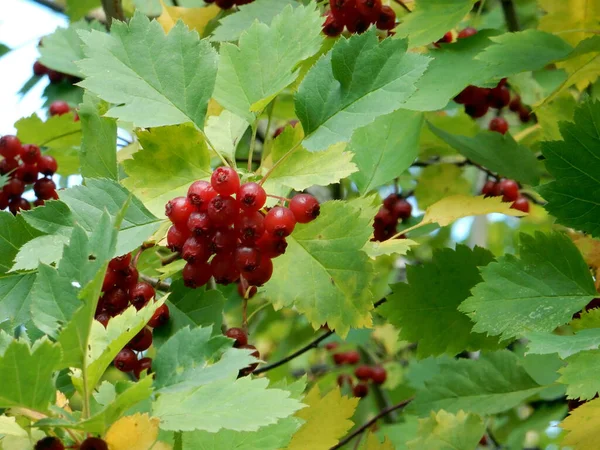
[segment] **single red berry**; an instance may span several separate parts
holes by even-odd
[[[144,351],[148,349],[152,344],[153,338],[152,334],[152,330],[148,327],[144,327],[140,332],[133,337],[127,345],[131,349],[135,351]]]
[[[40,199],[36,199],[33,203],[33,206],[36,207],[44,206],[45,204],[45,200]]]
[[[358,383],[357,385],[353,387],[353,394],[355,397],[362,398],[367,396],[369,391],[368,385],[364,383]]]
[[[95,316],[95,320],[96,320],[99,322],[106,328],[111,317],[107,312],[101,312]]]
[[[109,450],[107,443],[103,440],[99,438],[93,437],[89,437],[83,441],[80,446],[78,450]]]
[[[371,378],[372,373],[372,369],[370,366],[364,365],[359,365],[354,371],[355,376],[360,380],[364,381],[365,380],[369,380],[367,379]]]
[[[472,27],[466,27],[465,29],[461,30],[458,34],[457,38],[460,39],[462,39],[470,37],[476,34],[477,34],[477,29],[476,29]]]
[[[49,69],[47,73],[49,79],[51,84],[57,84],[63,81],[64,77],[64,75],[60,72]]]
[[[289,208],[292,212],[297,223],[306,223],[310,222],[318,217],[320,213],[320,205],[316,198],[308,194],[297,194],[290,200]]]
[[[138,310],[144,307],[155,295],[155,289],[149,283],[143,282],[139,282],[134,285],[134,287],[130,290],[129,294],[132,305]]]
[[[152,328],[157,328],[162,326],[166,324],[169,320],[170,316],[170,312],[168,306],[164,304],[158,307],[149,321],[148,326]]]
[[[436,43],[440,44],[441,43],[452,43],[453,39],[453,35],[451,31],[449,31],[445,33],[443,37],[439,39]]]
[[[265,217],[264,223],[266,232],[276,237],[282,238],[288,236],[293,232],[296,222],[295,216],[291,210],[285,207],[278,206],[271,209]]]
[[[337,18],[332,14],[328,14],[322,26],[323,33],[329,37],[336,37],[342,34],[344,28],[344,24]],[[273,138],[275,138],[283,132],[286,127],[283,126],[276,129],[274,133]]]
[[[520,95],[515,95],[510,102],[509,107],[510,111],[515,112],[519,112],[522,106],[521,99]]]
[[[374,218],[374,226],[384,227],[387,226],[392,225],[395,227],[397,224],[397,219],[391,211],[386,208],[382,206],[377,213]]]
[[[516,200],[519,196],[519,186],[517,182],[513,180],[509,179],[504,179],[499,183],[500,187],[500,192],[502,193],[504,202],[511,202]]]
[[[340,345],[336,342],[330,342],[324,345],[326,346],[323,347],[329,351],[336,349]]]
[[[47,74],[48,70],[48,68],[38,61],[35,61],[33,65],[33,71],[34,75],[38,76],[42,76]]]
[[[187,229],[188,228],[182,229],[175,226],[171,226],[167,233],[167,245],[169,249],[173,252],[178,252],[182,250],[183,246],[188,238],[190,233]]]
[[[247,211],[257,211],[265,205],[267,196],[265,190],[259,184],[252,182],[241,185],[237,193],[236,197],[239,203],[239,207]]]
[[[351,376],[347,374],[339,374],[337,378],[337,383],[339,387],[343,387],[346,384],[351,387],[353,386],[353,380]]]
[[[253,271],[243,271],[242,274],[249,284],[256,286],[261,286],[267,282],[271,278],[273,271],[273,264],[271,259],[263,255],[260,260],[260,262]]]
[[[3,175],[8,174],[14,171],[19,166],[19,162],[17,160],[13,159],[9,159],[5,158],[0,161],[0,175]]]
[[[522,211],[522,212],[529,213],[530,209],[530,207],[529,202],[527,198],[523,196],[519,196],[513,203],[511,206],[511,208]]]
[[[7,208],[9,204],[9,197],[5,192],[0,190],[0,210],[3,210]]]
[[[235,249],[234,254],[235,262],[236,266],[239,271],[244,273],[251,272],[257,269],[260,264],[261,260],[261,254],[259,250],[253,247],[241,246]]]
[[[396,218],[401,220],[405,220],[411,217],[412,210],[412,206],[407,200],[403,199],[399,199],[393,206],[390,212]]]
[[[396,13],[391,7],[387,5],[382,5],[379,16],[376,22],[376,27],[381,30],[392,30],[396,25]]]
[[[376,384],[382,384],[386,381],[387,377],[387,373],[384,367],[380,366],[376,366],[371,368],[371,380]]]
[[[501,109],[509,105],[510,99],[510,92],[507,86],[502,85],[498,85],[498,86],[490,90],[490,93],[488,99],[490,106],[497,109]]]
[[[494,117],[490,122],[488,127],[490,131],[500,132],[498,133],[504,134],[508,131],[509,125],[507,121],[504,118],[500,117]]]
[[[24,193],[25,189],[25,183],[17,178],[13,178],[8,180],[2,189],[5,194],[10,198],[18,198]]]
[[[48,178],[41,178],[34,183],[33,189],[38,199],[47,200],[54,198],[56,190],[56,186],[52,179]]]
[[[496,185],[496,182],[492,180],[487,180],[483,187],[480,193],[486,197],[490,197],[493,193]]]
[[[21,151],[21,142],[16,136],[12,135],[4,135],[0,140],[0,154],[4,157],[9,159],[13,159],[20,155]]]
[[[227,330],[225,334],[228,337],[235,340],[233,346],[237,348],[244,346],[248,344],[248,337],[244,330],[240,328],[235,328],[235,327]]]
[[[193,204],[189,201],[187,197],[177,197],[167,202],[165,209],[165,215],[170,219],[173,224],[182,228],[187,227],[187,222],[191,214],[195,209]]]
[[[243,243],[252,245],[258,241],[264,234],[265,229],[264,224],[264,217],[259,211],[251,211],[249,212],[245,212],[241,214],[236,222],[235,227],[239,235],[240,239]]]
[[[230,167],[219,167],[211,174],[211,184],[215,191],[223,196],[230,196],[237,193],[240,186],[240,180],[236,171]]]
[[[335,353],[332,355],[335,365],[342,365],[346,363],[347,361],[347,354],[344,352],[340,353]]]
[[[352,365],[358,363],[360,360],[360,356],[357,350],[352,350],[347,352],[346,353],[346,363]]]
[[[487,446],[488,442],[487,437],[485,434],[484,436],[482,436],[479,442],[479,445],[486,446]]]
[[[55,437],[48,436],[36,442],[34,450],[64,450],[65,448],[62,442],[59,438]]]
[[[240,370],[239,376],[246,376],[250,374],[255,370],[258,365],[258,363],[255,363],[251,364],[245,368]],[[252,356],[258,359],[260,358],[260,355],[258,351],[255,346],[246,344],[247,345],[242,345],[238,348],[242,349],[246,349],[253,350],[250,354]]]
[[[487,104],[468,104],[466,105],[465,106],[465,113],[468,115],[473,118],[478,118],[482,117],[487,113],[489,109],[489,105]]]
[[[36,181],[38,177],[38,172],[37,165],[33,164],[21,164],[15,172],[15,177],[21,179],[24,183],[28,184],[32,183]]]
[[[208,242],[208,247],[212,253],[230,253],[236,248],[237,242],[237,232],[233,229],[228,228],[224,229],[218,229],[213,235],[209,243]]]
[[[20,197],[16,198],[12,198],[9,202],[9,211],[14,215],[15,215],[20,211],[27,211],[31,209],[31,205],[30,204],[27,200]]]
[[[108,268],[115,271],[127,270],[131,263],[132,257],[131,252],[123,255],[115,257],[108,263]]]
[[[219,253],[213,257],[210,263],[211,272],[217,284],[226,285],[234,282],[238,280],[240,273],[236,266],[234,258],[231,253]]]
[[[114,366],[121,371],[125,372],[129,372],[133,370],[137,363],[137,357],[135,353],[131,349],[127,348],[123,348],[117,355],[114,360]]]
[[[331,13],[334,17],[338,18],[343,21],[345,17],[350,11],[355,9],[355,0],[329,0],[330,9]]]
[[[139,275],[138,271],[134,266],[130,266],[118,272],[119,277],[116,284],[124,290],[129,291],[135,286],[138,281]]]
[[[146,370],[149,375],[151,372],[152,362],[152,358],[146,357],[139,359],[136,366],[133,370],[135,376],[138,380],[140,378],[142,373]]]
[[[113,270],[109,268],[106,273],[104,279],[102,287],[102,291],[105,292],[109,290],[114,287],[118,280],[118,274]]]
[[[217,195],[217,193],[208,181],[200,180],[191,184],[188,190],[187,196],[191,203],[200,211],[205,211],[208,207],[209,202]]]
[[[272,259],[277,257],[285,253],[288,244],[284,238],[278,238],[271,235],[265,232],[263,235],[256,243],[257,248],[260,250],[262,255],[268,257]]]
[[[41,152],[39,147],[35,145],[31,144],[22,145],[20,155],[22,161],[26,164],[36,164],[41,156]]]
[[[52,102],[49,108],[49,112],[50,116],[59,116],[68,113],[71,109],[68,103],[64,101],[58,100],[53,102]]]
[[[52,156],[48,155],[42,155],[39,159],[37,164],[37,168],[39,172],[46,176],[51,176],[56,172],[58,167],[57,162]]]
[[[371,23],[375,23],[379,18],[381,12],[382,6],[381,0],[356,0],[356,8],[360,15],[364,18]]]
[[[121,312],[126,309],[129,303],[129,296],[125,290],[117,287],[116,287],[106,292],[103,297],[103,303],[107,311],[113,316]]]
[[[255,296],[258,290],[256,286],[248,286],[246,281],[246,288],[244,288],[244,283],[241,282],[243,278],[240,278],[240,280],[237,285],[237,290],[239,295],[243,298],[247,295],[248,300],[249,299]],[[248,291],[247,293],[245,292]]]
[[[235,4],[235,0],[215,0],[215,4],[220,8],[224,10],[226,10],[232,8]]]
[[[181,253],[181,258],[190,263],[202,262],[206,262],[210,256],[211,252],[209,249],[209,245],[205,238],[193,236],[188,238],[182,248]]]
[[[345,20],[345,25],[349,32],[358,34],[362,34],[368,29],[370,25],[370,21],[366,18],[359,14],[357,10],[355,10],[355,14],[347,14]]]
[[[212,275],[211,269],[209,264],[205,262],[199,262],[194,264],[188,263],[183,268],[182,274],[184,285],[190,288],[197,288],[205,285],[210,279]]]
[[[383,207],[390,211],[391,211],[397,201],[401,200],[402,198],[400,195],[393,193],[389,195],[383,200]]]
[[[192,233],[197,236],[208,236],[212,230],[212,224],[209,217],[207,212],[203,211],[204,212],[193,212],[188,219],[187,226],[188,230]]]
[[[239,209],[236,200],[228,196],[217,195],[210,202],[208,208],[208,215],[211,221],[216,227],[227,226],[234,224],[239,215]]]
[[[519,117],[522,123],[528,123],[531,117],[531,112],[529,108],[523,105],[522,105],[520,109],[519,110]]]

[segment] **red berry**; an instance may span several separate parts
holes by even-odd
[[[95,316],[95,320],[96,320],[99,322],[106,328],[111,317],[107,312],[101,312]]]
[[[496,182],[492,180],[488,180],[484,185],[480,193],[486,197],[490,197],[493,193],[496,185]]]
[[[517,182],[513,180],[509,179],[503,179],[499,184],[499,189],[503,196],[503,202],[511,202],[516,200],[519,196],[519,187]]]
[[[36,181],[38,177],[38,167],[34,164],[21,164],[15,172],[15,177],[21,179],[24,183],[28,184],[32,183]]]
[[[212,225],[209,217],[207,212],[193,212],[190,216],[187,223],[187,227],[190,232],[197,236],[208,236],[212,229]]]
[[[237,232],[233,229],[228,228],[226,229],[220,229],[215,232],[212,237],[209,243],[209,248],[212,253],[228,253],[232,252],[235,248],[237,244]]]
[[[236,266],[232,253],[219,253],[211,260],[210,265],[211,271],[216,283],[218,284],[225,285],[232,283],[238,280],[240,273]]]
[[[391,212],[392,216],[398,219],[404,220],[410,218],[412,211],[412,207],[410,203],[404,199],[399,199],[393,206],[390,212]]]
[[[510,111],[514,112],[518,112],[521,108],[522,106],[521,99],[519,95],[516,95],[510,102],[509,107]]]
[[[264,234],[265,227],[264,226],[264,216],[259,212],[253,211],[243,213],[240,215],[235,225],[237,231],[242,242],[249,244],[253,244],[259,240]]]
[[[137,357],[135,353],[131,349],[127,348],[123,348],[117,355],[114,360],[114,366],[121,371],[125,372],[129,372],[133,370],[137,364]]]
[[[360,356],[358,352],[359,351],[353,350],[351,351],[346,352],[346,363],[352,365],[358,363],[360,360]]]
[[[131,349],[137,351],[144,351],[148,349],[152,344],[153,338],[152,334],[152,330],[148,327],[144,327],[140,332],[133,337],[127,345]]]
[[[498,86],[490,90],[488,101],[491,107],[498,109],[501,109],[508,105],[510,101],[510,93],[509,88],[503,85],[498,85]]]
[[[191,288],[197,288],[205,285],[210,279],[212,275],[211,269],[209,264],[205,262],[199,262],[194,264],[188,263],[183,268],[182,274],[184,285]]]
[[[170,315],[168,305],[164,304],[158,307],[149,321],[148,326],[152,328],[156,328],[160,327],[164,325],[169,321]]]
[[[243,271],[242,274],[249,284],[256,286],[261,286],[265,283],[271,278],[273,271],[273,265],[271,259],[263,255],[261,258],[260,262],[253,271]]]
[[[306,223],[310,222],[318,217],[320,213],[320,206],[316,198],[308,194],[297,194],[290,200],[289,208],[292,212],[297,223]]]
[[[4,135],[0,140],[0,154],[6,158],[13,159],[20,155],[21,149],[21,142],[16,136],[12,135]]]
[[[360,15],[371,23],[375,23],[378,19],[380,15],[382,7],[382,3],[381,0],[356,0],[356,8]]]
[[[59,438],[55,437],[48,436],[36,442],[34,450],[64,450],[65,448],[62,442]]]
[[[0,175],[3,175],[8,174],[14,171],[19,165],[18,161],[14,159],[5,159],[7,158],[0,160]]]
[[[384,383],[385,382],[387,377],[387,373],[385,369],[381,366],[376,366],[371,368],[371,378],[374,383],[379,385]]]
[[[192,212],[194,212],[194,205],[189,201],[187,197],[177,197],[167,202],[165,209],[165,214],[171,221],[175,225],[184,228],[187,226],[187,222]]]
[[[138,311],[147,304],[155,295],[155,289],[149,284],[145,282],[139,282],[134,285],[134,287],[130,290],[129,295],[132,303]]]
[[[293,212],[287,208],[278,206],[271,209],[266,215],[264,223],[266,232],[274,236],[281,238],[289,236],[293,232],[296,222]]]
[[[49,79],[51,84],[56,84],[60,83],[64,79],[64,75],[60,72],[55,71],[49,69],[47,73]]]
[[[329,350],[330,351],[335,349],[340,345],[336,342],[330,342],[324,345],[325,349]]]
[[[24,199],[19,197],[20,198],[14,198],[9,201],[9,210],[12,214],[16,215],[19,211],[23,211],[21,210],[27,211],[31,209],[31,205],[28,201]]]
[[[20,156],[22,161],[26,164],[36,164],[41,156],[41,152],[39,147],[35,145],[31,144],[26,144],[21,147]]]
[[[33,71],[34,75],[38,76],[42,76],[47,74],[48,70],[48,68],[38,61],[35,61],[33,65]]]
[[[346,16],[350,11],[355,9],[355,0],[329,0],[331,14],[335,17],[343,21]]]
[[[287,247],[287,243],[285,238],[278,238],[271,235],[265,233],[256,243],[257,248],[261,251],[262,255],[271,258],[275,258],[285,253]]]
[[[328,14],[326,19],[322,26],[323,33],[329,37],[335,37],[339,36],[343,32],[344,26],[336,17],[331,14]],[[276,129],[274,133],[273,138],[275,138],[281,134],[284,131],[285,127],[281,127]]]
[[[342,365],[346,363],[347,361],[347,354],[345,353],[334,353],[332,356],[335,364],[338,365]]]
[[[345,25],[349,32],[354,33],[360,34],[364,32],[369,28],[370,22],[369,20],[358,13],[358,10],[354,10],[353,15],[352,13],[346,14],[345,21]]]
[[[38,171],[44,175],[49,176],[53,175],[57,170],[58,165],[56,159],[49,155],[43,155],[38,159],[37,167]]]
[[[126,291],[123,289],[117,287],[112,289],[111,289],[105,293],[102,300],[105,307],[108,312],[113,316],[121,312],[126,309],[129,303],[129,297]]]
[[[44,200],[48,200],[54,198],[56,191],[56,186],[52,179],[48,178],[41,178],[34,183],[33,189],[38,199]]]
[[[530,207],[529,202],[527,198],[522,196],[520,196],[512,203],[511,208],[522,211],[522,212],[529,213],[530,209]]]
[[[236,197],[239,203],[239,207],[247,211],[257,211],[265,205],[267,196],[265,191],[261,186],[253,182],[242,184],[240,187]]]
[[[132,257],[131,253],[127,253],[127,254],[115,257],[108,263],[108,268],[115,271],[119,271],[128,269],[131,263]]]
[[[396,202],[402,199],[400,195],[393,193],[389,195],[383,200],[383,207],[390,211],[391,211]]]
[[[273,135],[273,139],[274,139],[284,132],[286,125],[279,127],[274,131]],[[295,119],[288,121],[288,125],[290,125],[294,129],[299,122],[299,121]],[[343,24],[339,24],[339,22],[338,23],[341,27],[341,29],[340,34],[342,30],[343,32]],[[329,17],[333,17],[330,14]]]
[[[509,125],[507,121],[504,118],[500,117],[494,117],[490,122],[488,127],[490,131],[500,132],[498,133],[504,134],[508,131]]]
[[[521,122],[525,123],[529,122],[531,115],[530,109],[527,107],[522,105],[520,109],[519,110],[519,117],[521,121]]]
[[[114,287],[118,280],[118,276],[117,273],[109,268],[106,273],[104,279],[102,287],[102,291],[105,292],[109,290],[113,287]]]
[[[337,378],[337,383],[339,387],[343,387],[344,383],[351,387],[353,386],[353,380],[351,376],[347,374],[339,374]]]
[[[232,197],[218,195],[210,201],[208,208],[208,215],[212,223],[216,226],[228,226],[234,223],[239,215],[239,211],[237,203]]]
[[[70,112],[70,107],[68,103],[64,101],[58,100],[53,102],[52,102],[49,108],[49,112],[50,116],[59,116],[67,113]]]
[[[118,286],[127,291],[129,291],[135,286],[138,281],[139,275],[138,271],[134,266],[130,266],[118,272],[119,276],[117,283],[117,287]]]
[[[476,34],[477,34],[477,30],[475,28],[471,27],[467,27],[459,32],[457,37],[458,39],[462,39],[470,37]]]
[[[376,27],[381,30],[392,30],[396,25],[396,13],[391,7],[387,5],[382,5],[379,16],[376,22]]]
[[[489,108],[489,104],[467,104],[469,105],[465,105],[465,113],[471,117],[474,118],[479,118],[484,116],[487,112]]]
[[[224,196],[230,196],[237,193],[240,186],[240,180],[236,171],[230,167],[219,167],[211,174],[211,185],[218,193]]]
[[[248,344],[248,337],[246,333],[240,328],[231,328],[226,331],[225,335],[230,338],[235,340],[233,346],[238,348],[244,346]]]
[[[109,450],[107,443],[103,440],[99,438],[93,437],[89,437],[83,441],[80,446],[78,450]]]
[[[235,0],[215,0],[216,5],[220,8],[226,10],[232,8],[235,4]]]
[[[206,211],[209,203],[217,194],[209,182],[200,180],[191,184],[188,190],[187,196],[191,203],[200,211]]]
[[[374,218],[374,226],[379,227],[383,227],[391,225],[395,227],[397,223],[397,219],[391,211],[384,207],[381,207],[377,213]]]
[[[18,198],[24,193],[25,189],[25,184],[20,179],[16,178],[12,178],[5,184],[2,190],[9,198]]]
[[[246,288],[244,288],[244,283],[242,283],[240,278],[240,280],[237,285],[237,290],[239,295],[243,298],[247,295],[247,296],[248,300],[249,299],[255,296],[257,292],[257,287],[255,286],[246,286]],[[246,291],[248,291],[248,292],[246,295]],[[247,285],[247,281],[245,284]]]
[[[170,250],[174,252],[181,251],[185,243],[189,236],[189,233],[187,229],[181,229],[175,226],[171,226],[167,233],[167,245]]]
[[[152,359],[148,357],[144,357],[138,361],[138,363],[134,369],[133,370],[135,377],[139,379],[141,375],[146,370],[148,374],[151,373]]]
[[[261,256],[260,251],[253,247],[241,246],[236,248],[234,253],[236,268],[241,272],[251,272],[257,269],[260,264],[261,260]]]
[[[4,192],[0,190],[0,210],[3,210],[7,208],[9,204],[9,196]]]
[[[241,372],[238,374],[241,376],[246,376],[253,372],[256,368],[258,365],[258,363],[254,363],[239,371]],[[246,349],[253,350],[250,354],[252,356],[258,359],[260,358],[260,355],[258,351],[255,346],[245,344],[247,345],[242,345],[238,348],[242,349]]]
[[[188,238],[182,248],[181,253],[181,258],[189,263],[206,262],[210,256],[211,253],[209,249],[209,245],[205,238],[193,236]]]
[[[355,397],[362,398],[368,395],[368,393],[369,389],[367,384],[363,383],[358,383],[357,385],[353,387],[353,394]]]
[[[365,365],[361,365],[356,368],[354,372],[355,375],[358,379],[363,381],[368,379],[371,378],[372,372],[372,368],[369,366]]]
[[[445,33],[444,36],[437,41],[438,45],[440,43],[452,43],[453,39],[453,35],[451,31],[449,31]]]

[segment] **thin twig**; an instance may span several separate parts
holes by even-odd
[[[122,5],[121,0],[101,0],[102,7],[105,13],[107,21],[107,26],[110,30],[113,18],[121,21],[125,21],[125,16]]]
[[[162,259],[161,260],[161,265],[164,266],[165,266],[180,259],[181,259],[181,257],[180,253],[176,252],[171,255]]]
[[[140,273],[139,278],[143,281],[162,291],[168,291],[170,288],[170,283],[163,281],[160,280],[156,278],[150,277]]]
[[[401,0],[394,0],[395,2],[396,3],[400,5],[403,9],[409,13],[413,12],[411,11],[405,3]]]
[[[259,182],[258,184],[262,186],[263,184],[277,167],[286,159],[298,148],[299,148],[302,142],[303,141],[299,141],[278,160],[273,165]]]
[[[253,123],[252,128],[252,134],[250,144],[248,157],[247,168],[248,172],[252,172],[252,165],[254,149],[256,141],[256,137],[258,128],[258,119]]]
[[[518,17],[516,11],[515,6],[512,0],[501,0],[501,4],[503,11],[508,30],[511,32],[515,32],[520,30],[520,26],[518,21]]]

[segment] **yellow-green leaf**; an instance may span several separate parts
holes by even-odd
[[[562,442],[563,445],[570,446],[577,450],[597,450],[598,446],[598,430],[600,427],[600,399],[595,399],[580,406],[570,413],[560,424],[561,428],[567,431],[568,433]]]

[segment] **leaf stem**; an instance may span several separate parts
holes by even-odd
[[[258,128],[258,119],[253,123],[252,128],[252,135],[250,143],[248,158],[247,168],[248,172],[252,172],[252,164],[254,149],[256,141],[256,137]]]
[[[501,4],[507,26],[507,27],[510,32],[515,32],[520,30],[520,27],[516,10],[515,6],[512,0],[501,0]]]
[[[77,130],[72,131],[56,136],[54,136],[38,145],[41,147],[45,147],[49,143],[56,140],[61,139],[61,138],[80,133],[82,133],[81,128]]]
[[[170,283],[162,281],[156,278],[150,277],[140,273],[139,275],[139,279],[151,285],[159,290],[164,291],[168,291],[170,288]]]
[[[181,256],[179,252],[176,252],[171,255],[165,258],[161,259],[161,265],[164,266],[165,266],[171,263],[180,259],[181,259]]]
[[[263,146],[263,149],[271,139],[270,131],[270,127],[271,127],[274,109],[277,98],[276,96],[271,102],[269,106],[269,109],[267,123],[265,132],[265,136]]]
[[[302,141],[299,141],[278,160],[273,165],[267,172],[264,177],[260,180],[258,184],[262,186],[276,168],[286,159],[298,148],[301,146]]]
[[[269,305],[271,304],[267,301],[260,306],[258,307],[248,316],[247,321],[248,323],[251,322],[252,318],[259,312]]]
[[[231,166],[227,160],[224,157],[215,147],[210,140],[206,134],[203,130],[200,130],[205,140],[205,141],[212,151],[218,156],[225,166]]]

